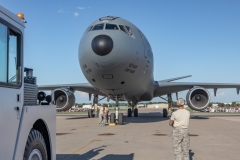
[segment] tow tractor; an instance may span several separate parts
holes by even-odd
[[[56,106],[51,104],[51,96],[41,97],[38,96],[38,88],[36,84],[36,77],[33,76],[33,69],[24,67],[24,49],[23,51],[24,30],[26,21],[24,18],[24,14],[15,14],[0,6],[0,160],[21,160],[19,159],[27,160],[56,160]],[[41,99],[39,105],[37,99],[39,98]],[[41,102],[44,98],[48,101]]]

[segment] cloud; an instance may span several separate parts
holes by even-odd
[[[74,15],[76,17],[80,16],[79,15],[79,13],[75,12]]]
[[[77,9],[81,10],[90,9],[90,7],[77,7]]]
[[[60,9],[56,12],[61,13],[67,13],[69,12],[62,9]]]
[[[82,10],[87,9],[84,7],[77,7],[77,9]]]

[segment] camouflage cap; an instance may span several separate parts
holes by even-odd
[[[183,106],[185,103],[184,99],[180,98],[179,98],[177,102],[178,107],[179,106]]]

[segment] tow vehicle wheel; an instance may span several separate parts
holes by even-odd
[[[166,108],[163,108],[163,117],[167,117],[168,113]]]
[[[115,123],[115,113],[111,113],[110,118],[110,123]]]
[[[129,107],[128,109],[128,117],[131,117],[132,113],[132,111]]]
[[[134,117],[138,117],[138,109],[136,107],[134,110]]]
[[[32,129],[29,134],[28,137],[26,144],[24,153],[23,160],[46,160],[48,159],[47,154],[46,145],[43,137],[39,131]]]
[[[118,123],[119,125],[123,125],[123,113],[119,113],[118,116]]]

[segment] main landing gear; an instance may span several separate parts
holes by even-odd
[[[168,103],[168,109],[164,108],[163,107],[163,112],[162,113],[163,117],[167,117],[172,115],[173,111],[177,110],[174,108],[173,109],[173,105],[172,94],[167,94],[167,99],[162,97],[159,97],[167,101]],[[176,97],[178,100],[178,95],[176,92]]]
[[[132,115],[133,112],[134,117],[138,117],[138,109],[134,107],[137,105],[134,103],[130,104],[132,103],[128,103],[132,106],[132,110],[131,108],[128,108],[128,117],[131,117]]]
[[[94,95],[93,101],[93,105],[92,106],[88,111],[88,117],[91,118],[95,117],[98,118],[99,114],[99,110],[98,106],[97,106],[99,101],[103,100],[105,98],[107,97],[104,97],[99,100],[98,97],[98,95]],[[89,95],[89,99],[91,96],[92,95]]]

